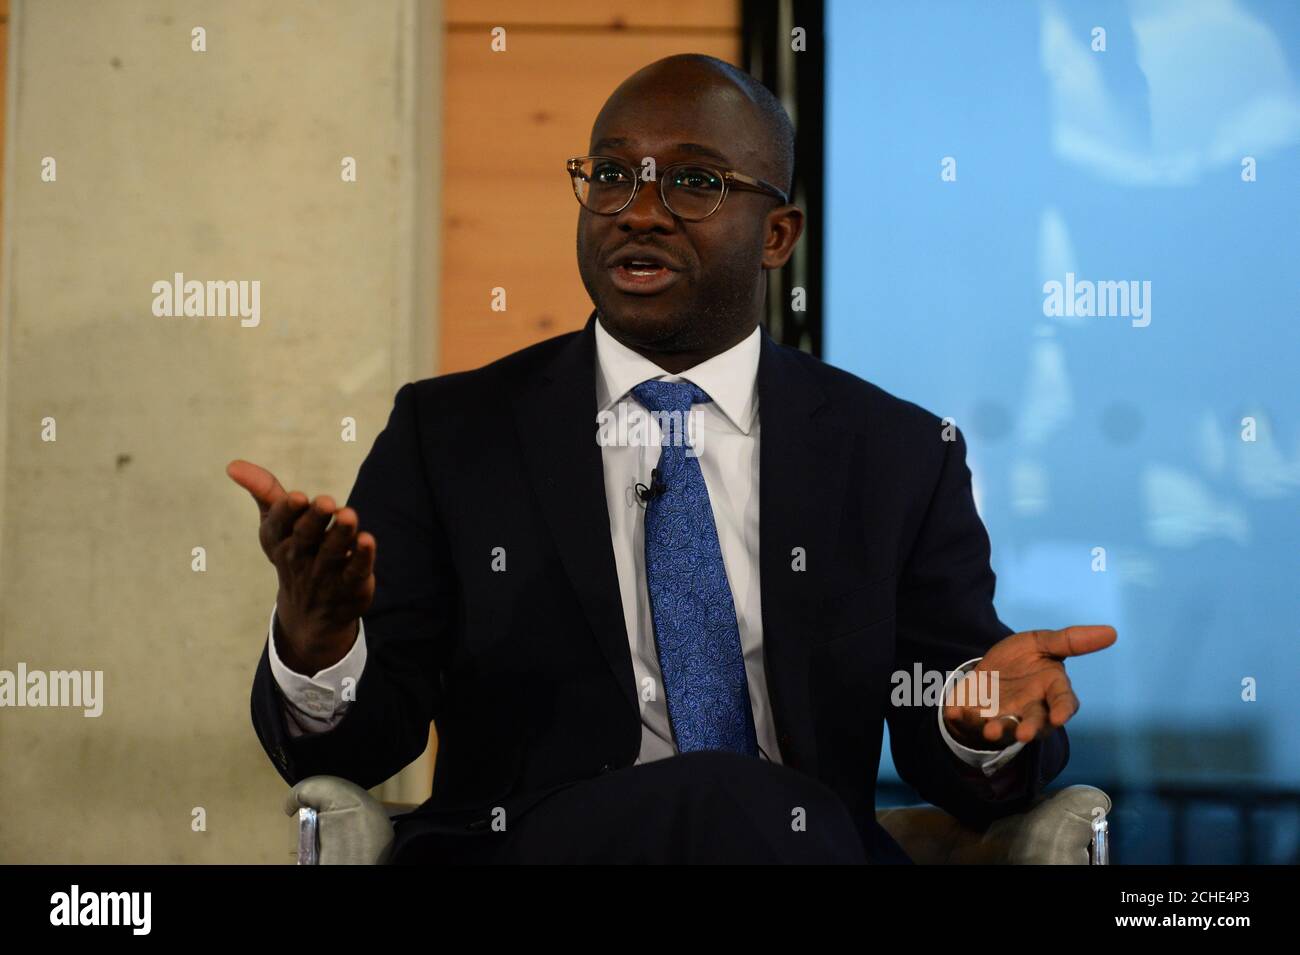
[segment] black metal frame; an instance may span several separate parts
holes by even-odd
[[[824,128],[825,60],[824,31],[824,0],[741,0],[742,67],[766,85],[784,103],[796,128],[795,159],[792,201],[805,211],[805,231],[786,267],[769,274],[766,325],[774,340],[822,356],[823,340]],[[806,50],[792,53],[790,31],[794,26],[806,30]],[[805,311],[793,312],[790,293],[797,287],[805,289]]]

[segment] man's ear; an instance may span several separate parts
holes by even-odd
[[[804,223],[804,213],[798,206],[789,204],[779,207],[768,214],[766,237],[762,262],[763,267],[770,270],[780,268],[786,264],[802,234]]]

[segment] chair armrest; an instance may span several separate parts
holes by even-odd
[[[292,788],[285,801],[285,813],[298,816],[298,863],[327,865],[376,864],[385,861],[393,843],[394,831],[389,814],[407,810],[406,806],[387,807],[354,783],[339,777],[320,775],[304,779]]]
[[[1041,797],[1028,811],[996,820],[984,832],[968,828],[946,813],[930,805],[879,810],[876,819],[918,864],[1104,864],[1108,863],[1106,819],[1113,805],[1106,793],[1092,786],[1074,785]]]

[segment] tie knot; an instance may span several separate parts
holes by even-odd
[[[631,392],[645,408],[652,412],[677,412],[685,416],[693,404],[702,404],[711,402],[710,396],[696,385],[688,381],[670,382],[659,380],[647,380],[634,387]]]

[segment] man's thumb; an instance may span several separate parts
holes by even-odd
[[[287,493],[273,473],[251,462],[238,459],[227,464],[226,472],[229,477],[246,490],[254,498],[263,514]]]
[[[1107,625],[1079,625],[1067,627],[1061,630],[1039,632],[1039,647],[1052,656],[1061,657],[1078,656],[1103,650],[1116,642],[1117,634],[1115,629]]]

